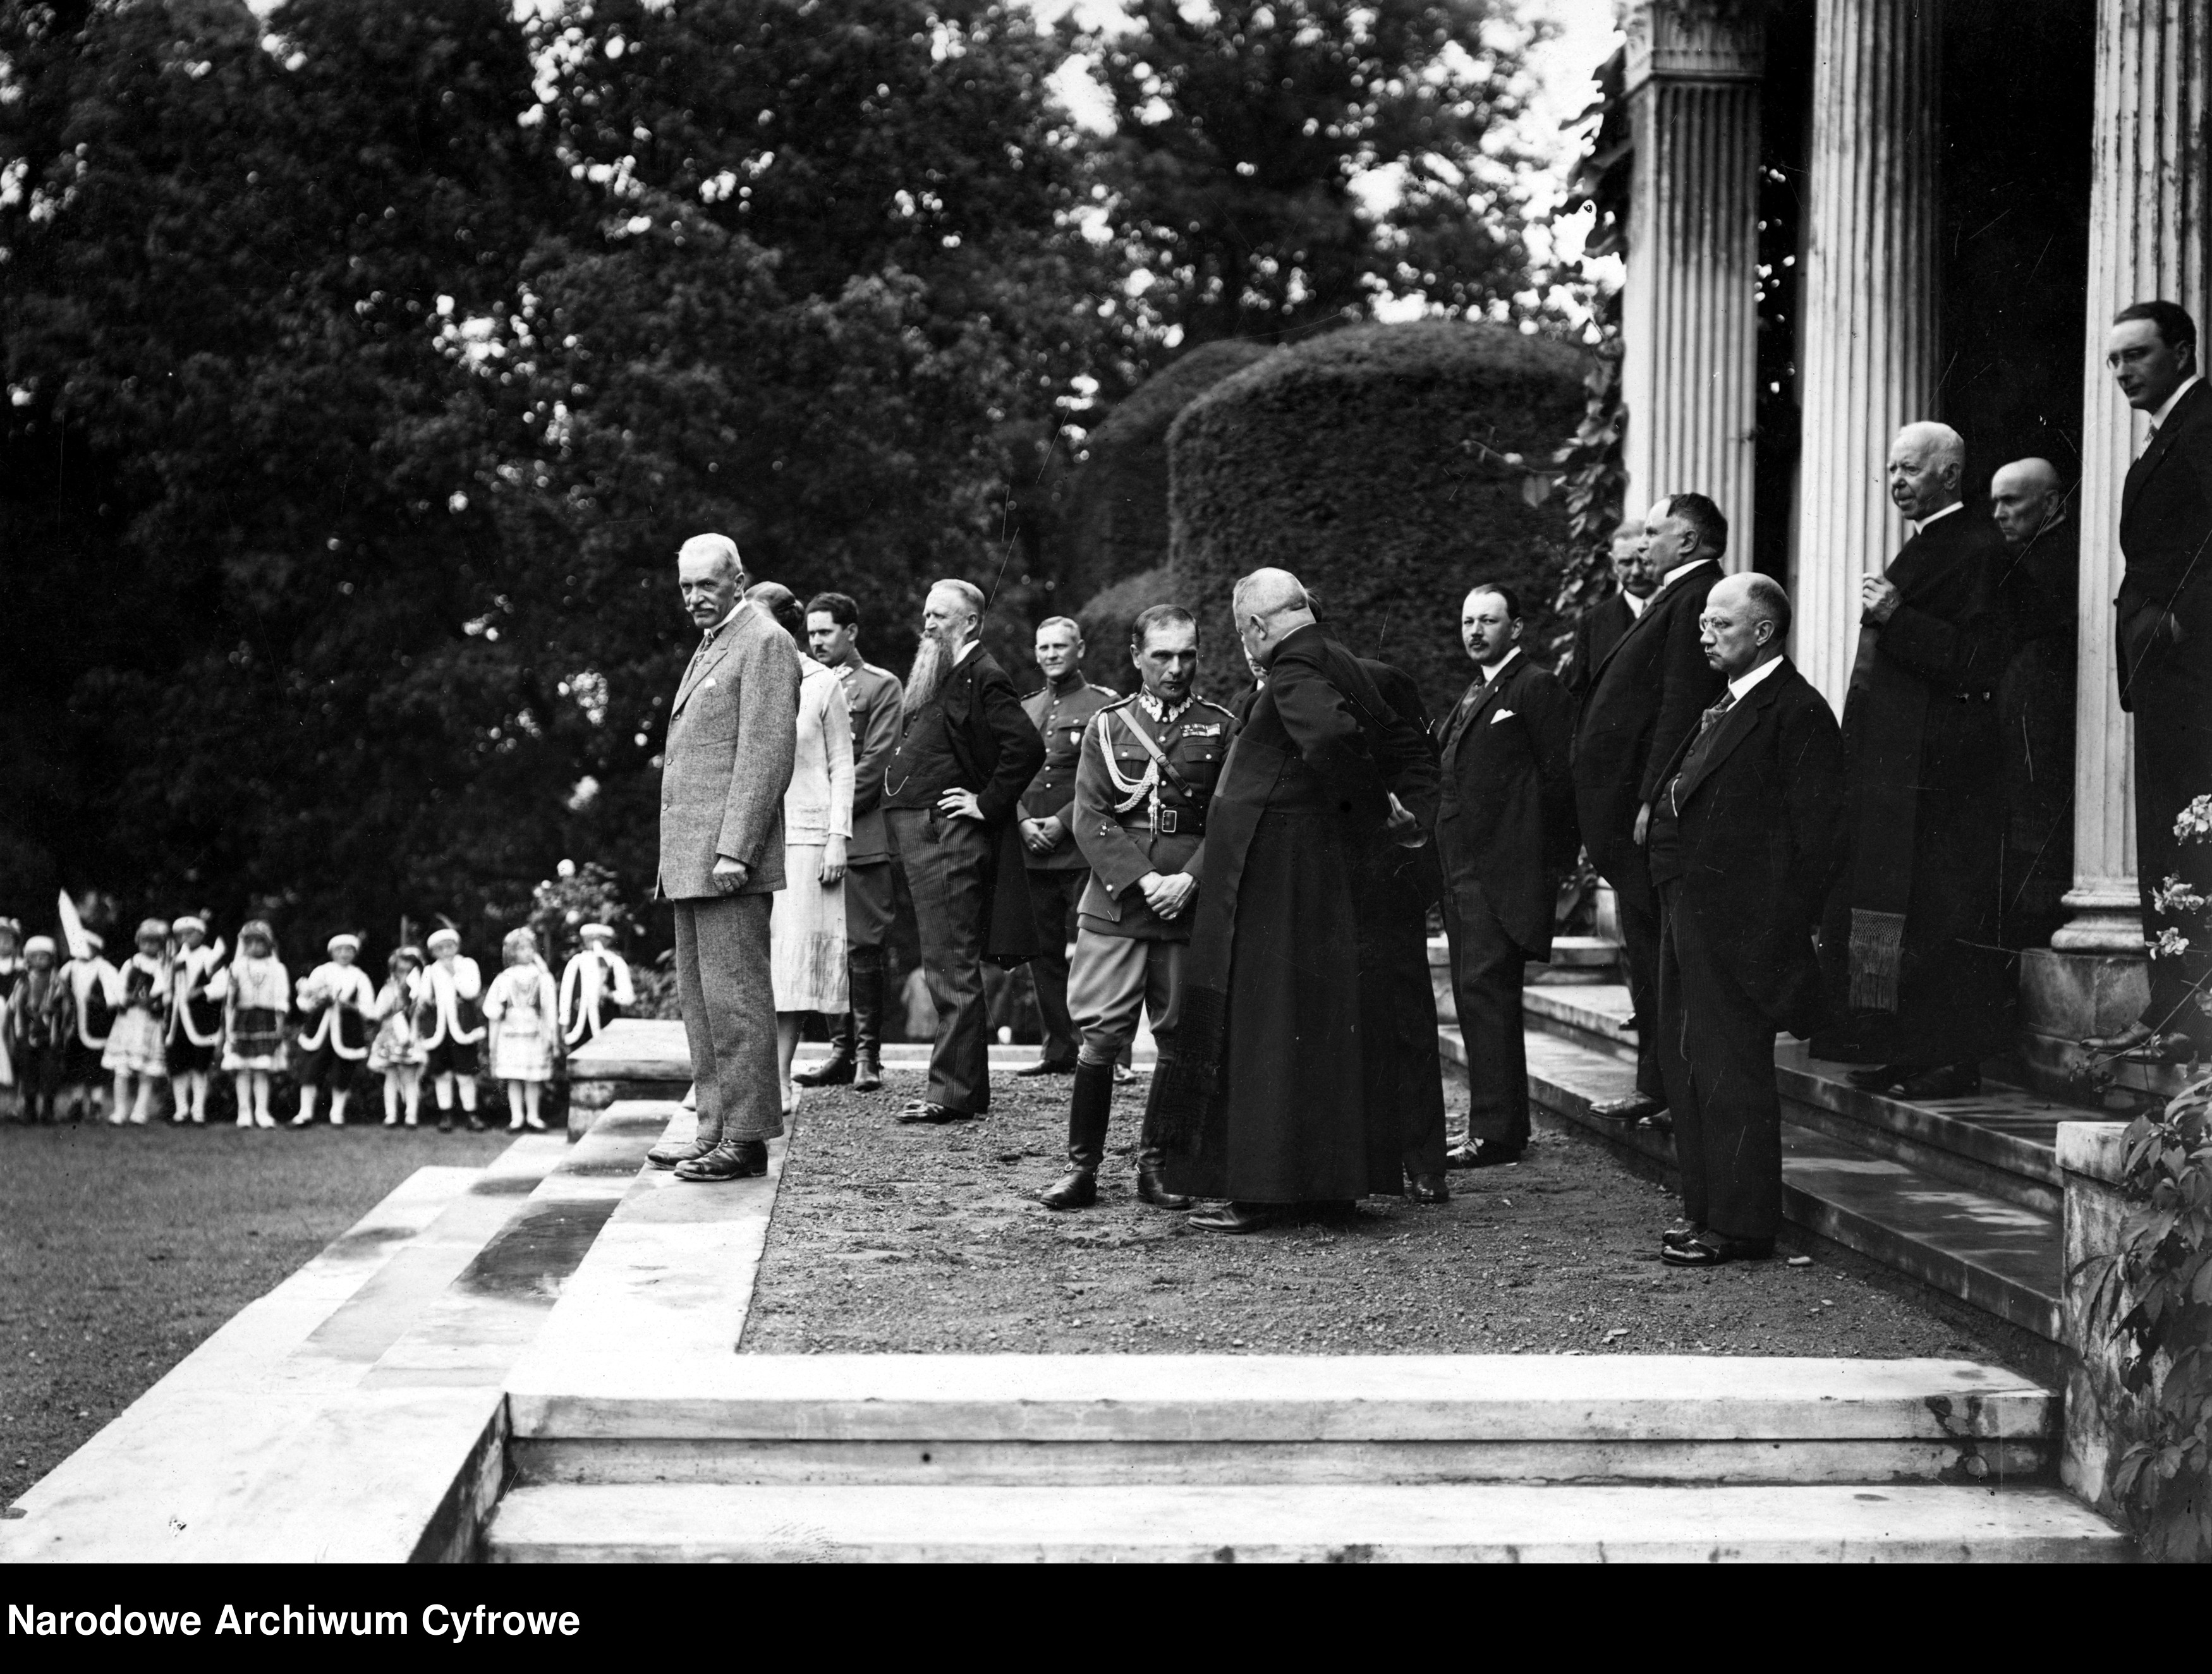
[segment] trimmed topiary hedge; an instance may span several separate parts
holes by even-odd
[[[1126,693],[1135,691],[1140,682],[1128,653],[1130,629],[1136,617],[1152,605],[1167,602],[1172,597],[1170,578],[1164,563],[1116,582],[1096,594],[1075,613],[1086,644],[1085,675],[1095,682]],[[1243,664],[1235,658],[1222,669],[1200,665],[1200,690],[1210,694],[1231,691],[1242,681]]]
[[[1538,657],[1550,634],[1551,574],[1567,543],[1566,509],[1558,495],[1532,504],[1531,476],[1513,458],[1546,467],[1582,417],[1587,355],[1572,346],[1490,324],[1438,321],[1351,327],[1275,353],[1191,402],[1170,429],[1170,595],[1200,613],[1209,689],[1224,685],[1237,656],[1229,604],[1234,579],[1266,564],[1291,569],[1315,592],[1329,632],[1361,654],[1386,658],[1415,676],[1433,710],[1455,701],[1472,673],[1458,638],[1459,604],[1473,582],[1498,579],[1517,589],[1528,621],[1523,644]]]
[[[1131,392],[1089,436],[1070,492],[1057,591],[1061,610],[1167,561],[1169,543],[1167,434],[1176,417],[1194,398],[1272,352],[1267,345],[1240,340],[1221,340],[1200,345],[1177,359]]]

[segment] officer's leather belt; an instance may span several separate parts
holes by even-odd
[[[1123,830],[1134,834],[1200,836],[1204,835],[1204,820],[1201,814],[1193,810],[1164,808],[1159,810],[1158,827],[1154,827],[1149,816],[1121,817],[1120,822]]]

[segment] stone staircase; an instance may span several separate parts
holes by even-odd
[[[1923,1103],[1863,1092],[1848,1083],[1845,1066],[1811,1058],[1802,1043],[1784,1040],[1776,1055],[1784,1116],[1784,1210],[1788,1220],[2055,1343],[2060,1337],[2062,1183],[2056,1148],[2057,1124],[2094,1115],[2023,1087],[1987,1077],[1978,1096]],[[1634,1038],[1625,985],[1533,986],[1525,991],[1531,1096],[1543,1110],[1650,1164],[1672,1168],[1671,1144],[1663,1133],[1626,1127],[1591,1115],[1592,1104],[1632,1091]],[[1446,1055],[1464,1062],[1456,1030],[1446,1030]]]

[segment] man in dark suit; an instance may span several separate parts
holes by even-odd
[[[1660,1041],[1687,1225],[1662,1236],[1662,1260],[1697,1268],[1771,1255],[1781,1215],[1780,1110],[1772,1056],[1778,1028],[1808,1034],[1822,1010],[1821,980],[1812,938],[1844,853],[1844,764],[1838,726],[1826,703],[1781,652],[1791,617],[1786,593],[1770,578],[1751,573],[1727,577],[1711,591],[1703,613],[1705,644],[1725,690],[1665,764],[1647,840],[1650,875],[1661,895]]]
[[[1081,670],[1085,648],[1079,623],[1066,616],[1053,616],[1037,626],[1034,652],[1046,684],[1022,699],[1022,707],[1045,743],[1043,764],[1024,793],[1018,812],[1028,882],[1042,948],[1029,967],[1042,1028],[1039,1061],[1013,1071],[1022,1077],[1074,1073],[1079,1042],[1069,1013],[1068,924],[1090,879],[1089,864],[1073,832],[1075,782],[1084,734],[1093,715],[1118,697],[1116,693],[1087,682]]]
[[[2062,901],[2072,882],[2072,830],[2077,657],[2079,529],[2058,472],[2047,460],[2032,458],[2010,462],[1996,470],[1990,486],[1990,511],[2010,554],[2001,587],[2014,622],[2012,651],[1995,700],[2003,749],[2006,825],[2002,937],[2007,948],[2044,947],[2067,917]]]
[[[977,640],[986,602],[979,588],[951,579],[933,585],[926,601],[922,635],[904,692],[902,731],[885,776],[884,809],[913,899],[927,981],[938,1016],[926,1096],[906,1106],[898,1120],[940,1124],[983,1115],[989,1104],[987,1013],[981,963],[1018,964],[1035,955],[1038,944],[1015,818],[1018,799],[1042,763],[1044,746],[1023,710],[1010,678]]]
[[[1570,762],[1572,701],[1560,681],[1530,661],[1519,646],[1524,626],[1519,597],[1507,586],[1486,583],[1469,591],[1462,605],[1462,635],[1479,674],[1441,726],[1443,788],[1436,828],[1444,875],[1443,913],[1471,1094],[1468,1138],[1449,1159],[1454,1168],[1482,1168],[1520,1157],[1529,1135],[1522,995],[1526,961],[1548,960],[1559,882],[1573,861],[1578,841]]]
[[[853,735],[854,787],[851,839],[843,885],[850,1010],[833,1025],[829,1058],[811,1070],[797,1071],[792,1080],[802,1088],[851,1083],[857,1091],[874,1091],[881,1087],[879,1048],[884,983],[884,943],[895,912],[890,844],[882,801],[885,772],[899,739],[902,701],[902,684],[890,671],[866,662],[860,653],[858,605],[848,594],[824,591],[809,601],[806,621],[810,646],[817,660],[836,671],[844,688]]]
[[[1658,902],[1647,873],[1640,840],[1658,787],[1657,773],[1692,731],[1722,684],[1703,654],[1698,623],[1707,596],[1719,579],[1728,537],[1727,520],[1709,497],[1682,493],[1656,503],[1647,516],[1646,571],[1656,584],[1650,601],[1595,672],[1589,696],[1577,725],[1572,769],[1579,830],[1593,866],[1615,890],[1638,1043],[1636,1094],[1594,1106],[1595,1113],[1624,1121],[1656,1119],[1667,1105],[1656,1052],[1656,986],[1659,951]]]
[[[1641,614],[1654,590],[1654,579],[1644,565],[1650,534],[1642,518],[1626,519],[1611,541],[1610,556],[1616,591],[1584,611],[1573,631],[1570,651],[1559,678],[1573,701],[1577,720],[1594,686],[1595,670]]]
[[[2010,985],[1999,924],[2004,819],[2002,755],[1994,696],[2009,658],[2012,614],[2002,587],[2009,557],[1989,515],[1961,502],[1965,442],[1948,426],[1923,422],[1903,427],[1893,442],[1887,467],[1892,500],[1916,529],[1882,575],[1862,578],[1862,630],[1842,719],[1849,779],[1850,863],[1844,885],[1832,900],[1822,944],[1834,1025],[1813,1048],[1818,1056],[1874,1060],[1877,1067],[1850,1073],[1855,1085],[1917,1101],[1964,1096],[1979,1089],[1979,1060],[2008,1046]]]
[[[1370,1109],[1396,1109],[1403,1119],[1406,1195],[1416,1204],[1447,1202],[1447,1138],[1437,1010],[1427,950],[1428,908],[1442,894],[1434,833],[1439,794],[1440,760],[1430,719],[1415,681],[1401,669],[1374,658],[1358,658],[1387,708],[1382,731],[1390,761],[1385,777],[1402,818],[1372,853],[1358,886],[1364,1037],[1379,1045],[1363,1052]]]
[[[2197,1003],[2212,979],[2212,950],[2185,914],[2161,912],[2158,895],[2166,878],[2178,876],[2191,893],[2212,897],[2212,845],[2180,842],[2173,833],[2177,816],[2212,786],[2212,397],[2198,372],[2197,326],[2185,309],[2157,300],[2123,309],[2109,333],[2107,361],[2131,407],[2151,416],[2150,437],[2125,479],[2118,537],[2126,563],[2116,613],[2120,703],[2136,717],[2134,771],[2138,873],[2145,938],[2154,948],[2169,930],[2191,941],[2187,952],[2157,955],[2150,962],[2150,1005],[2122,1034],[2085,1041],[2089,1047],[2166,1062],[2212,1054],[2212,1022]]]

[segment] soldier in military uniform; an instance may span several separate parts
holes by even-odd
[[[1035,655],[1047,683],[1022,700],[1023,709],[1046,743],[1045,761],[1021,799],[1018,813],[1031,904],[1045,950],[1029,965],[1044,1034],[1040,1060],[1014,1072],[1019,1076],[1066,1075],[1077,1066],[1077,1044],[1069,1011],[1066,927],[1070,913],[1082,899],[1090,877],[1089,864],[1073,832],[1074,786],[1082,741],[1093,716],[1117,699],[1115,692],[1087,682],[1080,669],[1085,648],[1079,625],[1067,616],[1048,618],[1036,630]]]
[[[1207,806],[1237,724],[1228,709],[1192,695],[1197,658],[1197,627],[1191,613],[1177,605],[1158,605],[1140,614],[1132,627],[1132,656],[1144,682],[1139,694],[1104,706],[1084,733],[1072,805],[1076,840],[1090,867],[1067,994],[1069,1008],[1081,1036],[1069,1118],[1069,1173],[1041,1196],[1048,1208],[1068,1210],[1093,1204],[1110,1113],[1115,1061],[1133,1040],[1141,1004],[1164,1049],[1175,1032],[1183,960],[1192,926]],[[1138,1153],[1139,1196],[1157,1207],[1187,1208],[1190,1201],[1164,1189],[1149,1103]]]

